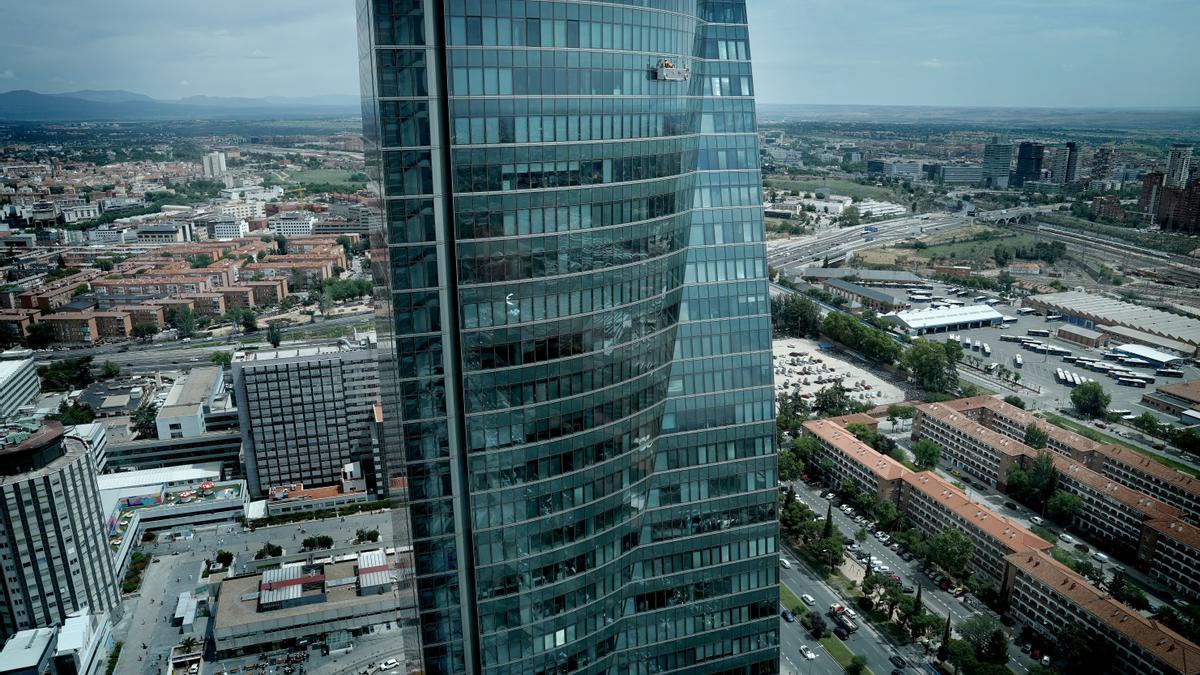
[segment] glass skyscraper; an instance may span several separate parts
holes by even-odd
[[[368,165],[384,199],[383,226],[372,235],[379,313],[384,454],[394,485],[407,485],[408,503],[396,529],[411,534],[420,657],[426,673],[769,673],[778,672],[777,503],[769,313],[752,80],[745,0],[359,0],[360,52]]]

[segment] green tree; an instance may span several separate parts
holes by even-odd
[[[134,325],[132,331],[132,336],[141,339],[151,337],[159,332],[158,326],[153,323],[147,322],[142,322]]]
[[[842,212],[840,218],[840,223],[845,227],[854,227],[861,224],[861,219],[859,209],[855,206],[848,206]]]
[[[318,297],[318,307],[322,316],[327,316],[332,308],[334,303],[332,296],[328,291],[322,291]]]
[[[282,340],[282,333],[279,322],[272,322],[268,325],[267,340],[273,347],[278,348]]]
[[[214,263],[212,256],[206,253],[199,253],[188,258],[191,267],[195,269],[206,268]]]
[[[845,672],[851,675],[859,675],[866,671],[868,660],[864,655],[854,655],[849,663],[844,668]]]
[[[825,539],[829,539],[833,537],[833,519],[831,514],[832,512],[832,502],[827,503],[827,512],[824,521],[822,537]]]
[[[929,439],[925,438],[921,438],[912,445],[911,448],[915,459],[915,463],[919,468],[926,469],[930,469],[937,466],[942,454],[942,449],[940,445]]]
[[[822,615],[817,612],[813,612],[808,615],[809,619],[809,630],[814,639],[820,640],[824,637],[827,629],[826,623]]]
[[[287,239],[281,234],[276,234],[274,238],[279,255],[287,255],[288,250]]]
[[[233,356],[233,351],[215,351],[210,354],[210,360],[213,364],[227,367],[231,365]]]
[[[196,327],[196,318],[193,310],[186,306],[179,306],[171,309],[167,314],[167,323],[176,330],[179,338],[189,338],[194,335]]]
[[[970,643],[978,660],[993,663],[1006,663],[1008,659],[1007,649],[1008,641],[1003,625],[989,614],[976,614],[959,625],[957,630],[964,640]]]
[[[1153,413],[1146,411],[1134,419],[1131,424],[1136,428],[1152,436],[1157,436],[1161,435],[1163,431],[1161,422]]]
[[[791,294],[784,294],[772,298],[771,305],[772,327],[777,336],[803,337],[817,334],[821,326],[820,308],[813,301],[805,297]]]
[[[65,391],[85,388],[95,381],[91,366],[92,362],[92,356],[61,359],[38,368],[38,373],[41,379],[42,389],[49,391]]]
[[[25,344],[31,349],[44,349],[50,346],[54,340],[54,333],[51,324],[47,322],[37,322],[31,324],[27,330],[25,340]]]
[[[103,380],[112,379],[121,375],[121,367],[117,364],[111,361],[105,361],[101,369],[100,378]]]
[[[951,639],[951,620],[948,614],[945,621],[943,634],[938,647],[937,655],[937,659],[942,662],[948,661],[949,653],[949,646]]]
[[[1014,394],[1011,394],[1004,397],[1003,401],[1015,407],[1022,409],[1026,409],[1026,404],[1022,398]]]
[[[334,541],[329,535],[320,535],[306,538],[302,541],[302,548],[307,551],[332,548]]]
[[[94,411],[89,404],[78,402],[74,402],[68,405],[65,400],[60,403],[57,419],[65,426],[91,423],[95,418]]]
[[[1106,417],[1108,407],[1111,401],[1111,397],[1098,382],[1086,382],[1074,388],[1071,392],[1071,402],[1079,413],[1087,417]]]
[[[152,402],[137,409],[132,416],[132,428],[139,437],[145,439],[154,439],[158,438],[157,426],[156,421],[158,410],[158,404]]]
[[[970,540],[957,530],[950,529],[939,532],[929,540],[929,559],[955,577],[964,577],[973,552],[973,546]]]
[[[1064,526],[1070,525],[1083,506],[1083,502],[1080,497],[1062,490],[1057,490],[1046,504],[1046,516],[1052,520]]]
[[[947,393],[957,386],[958,379],[955,359],[943,344],[927,341],[921,337],[912,342],[901,358],[901,365],[909,371],[926,392]]]
[[[969,641],[963,640],[951,640],[947,648],[947,661],[955,666],[955,674],[961,671],[972,672],[976,666],[977,660],[974,649]]]
[[[255,554],[255,560],[260,560],[269,557],[277,557],[283,555],[283,548],[270,542],[266,542]]]
[[[1026,427],[1024,437],[1024,444],[1035,449],[1042,449],[1048,446],[1049,434],[1031,421]]]
[[[225,550],[218,550],[215,556],[215,561],[223,567],[228,567],[232,564],[234,557],[233,553]]]

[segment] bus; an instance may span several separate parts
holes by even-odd
[[[1146,367],[1151,365],[1149,361],[1134,357],[1123,357],[1118,359],[1123,365],[1131,367]]]
[[[930,302],[932,298],[929,295],[921,293],[911,293],[910,291],[909,298],[910,301],[916,303],[921,303]]]
[[[1048,314],[1045,318],[1045,322],[1060,321],[1063,319],[1062,315],[1056,314]]]
[[[1062,368],[1056,368],[1056,381],[1061,382],[1065,381],[1065,376],[1064,372]]]
[[[1017,313],[1022,316],[1027,316],[1036,313],[1035,309],[1027,307],[1024,307],[1017,309]]]
[[[1176,369],[1162,368],[1155,370],[1155,374],[1162,377],[1173,378],[1183,378],[1185,375],[1184,371]]]
[[[1043,329],[1027,329],[1027,335],[1037,337],[1050,337],[1050,331]]]
[[[980,351],[981,349],[981,343],[978,339],[972,342],[972,347],[971,347],[973,351]]]
[[[1005,342],[1017,342],[1020,340],[1019,336],[1009,334],[1005,334],[1000,336],[1000,341]]]
[[[1002,325],[1006,326],[1010,325],[1018,321],[1018,317],[1002,316]]]
[[[985,357],[990,357],[992,352],[989,343],[983,343],[982,347],[982,351]]]
[[[1130,386],[1140,388],[1145,388],[1146,384],[1143,380],[1132,378],[1122,378],[1117,380],[1117,385]]]
[[[1023,360],[1021,354],[1015,354],[1014,357],[1014,363],[1015,367],[1019,369],[1023,367]]]
[[[968,351],[971,347],[971,340],[967,337],[961,337],[961,345],[964,351]]]
[[[988,297],[981,295],[980,296],[976,296],[971,300],[975,303],[982,303],[986,301]]]

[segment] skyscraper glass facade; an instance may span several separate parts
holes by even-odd
[[[390,472],[407,486],[408,505],[397,528],[411,530],[421,656],[427,673],[673,672],[766,673],[778,671],[776,467],[772,405],[769,310],[749,45],[744,1],[688,0],[359,0],[360,50],[368,163],[384,197],[384,225],[372,235],[379,297],[384,448]]]

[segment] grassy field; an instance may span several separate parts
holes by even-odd
[[[1042,415],[1050,422],[1058,426],[1075,432],[1097,442],[1118,445],[1149,458],[1171,468],[1175,469],[1194,477],[1200,477],[1200,472],[1187,465],[1141,448],[1117,437],[1106,434],[1057,414],[1047,412]]]
[[[1003,245],[1007,247],[1031,247],[1037,241],[1035,237],[1027,235],[1007,235],[985,240],[950,242],[930,245],[918,252],[920,256],[927,258],[941,258],[968,261],[989,264],[994,267],[993,251],[997,245]]]
[[[799,598],[785,585],[780,583],[781,604],[787,609],[792,610],[798,619],[807,614],[808,610]],[[793,611],[797,609],[801,611]]]
[[[835,636],[830,635],[820,640],[821,644],[831,656],[840,666],[844,668],[848,666],[855,655],[848,649],[842,641]],[[871,673],[871,669],[864,669],[863,673]]]
[[[842,195],[864,199],[874,199],[884,201],[895,201],[896,197],[891,189],[869,185],[861,185],[852,181],[833,179],[810,178],[797,180],[779,179],[767,179],[763,181],[767,188],[773,188],[781,190],[793,190],[802,193],[827,189],[838,195]]]

